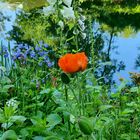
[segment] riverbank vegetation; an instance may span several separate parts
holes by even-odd
[[[1,40],[0,49],[0,139],[3,140],[140,140],[140,73],[130,72],[131,82],[121,76],[117,84],[113,78],[114,73],[125,69],[125,64],[121,61],[111,58],[111,51],[116,48],[112,45],[113,38],[122,32],[125,37],[135,33],[139,30],[140,6],[140,2],[134,2],[131,0],[57,0],[33,0],[4,0],[4,4],[9,6],[12,10],[16,10],[16,19],[11,30],[7,32],[6,41]],[[4,23],[8,18],[0,11],[0,20]],[[136,67],[139,68],[139,55],[136,61]],[[4,24],[2,24],[0,31],[4,30]]]

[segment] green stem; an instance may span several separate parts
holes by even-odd
[[[25,94],[23,88],[23,83],[21,83],[22,96],[22,114],[24,114],[24,110],[25,102]]]
[[[66,84],[64,88],[65,88],[65,94],[66,102],[66,106],[69,107],[68,104],[68,90]],[[70,118],[68,121],[68,129],[71,135],[71,131]]]
[[[73,89],[74,88],[69,87],[71,90],[76,101],[78,104],[78,99]]]
[[[65,93],[66,103],[68,103],[68,92],[66,84],[65,86]]]
[[[35,115],[37,115],[37,109],[38,111],[37,102],[37,91],[35,91],[35,101],[36,99],[35,104],[36,104],[35,111]]]
[[[82,110],[81,105],[81,98],[82,94],[81,96],[81,91],[79,87],[79,111],[80,117],[82,113],[81,108]]]

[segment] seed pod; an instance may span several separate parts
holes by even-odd
[[[61,79],[63,83],[68,84],[70,81],[69,77],[64,73],[61,74]]]
[[[91,134],[93,131],[93,126],[92,121],[88,118],[83,116],[82,115],[78,121],[78,124],[81,131],[86,135],[91,135]]]

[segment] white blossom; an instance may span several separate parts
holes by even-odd
[[[74,35],[79,34],[79,30],[78,29],[74,29],[73,33]]]
[[[81,21],[85,21],[86,17],[82,15],[80,17]]]
[[[81,27],[83,24],[84,24],[82,20],[79,19],[78,22]]]
[[[75,17],[74,12],[72,7],[65,7],[65,5],[61,11],[61,13],[63,16],[64,17],[68,19],[75,19]]]
[[[16,7],[19,9],[23,9],[23,4],[20,4]]]
[[[79,19],[78,22],[80,26],[80,28],[83,32],[85,30],[85,26],[83,21]]]
[[[85,39],[86,37],[86,33],[81,33],[82,38]]]
[[[58,24],[62,29],[64,26],[64,25],[63,21],[60,20],[58,23]]]
[[[71,6],[72,0],[63,0],[63,1],[69,8]]]
[[[12,98],[6,102],[6,104],[9,108],[10,106],[16,108],[18,107],[18,101],[13,98]]]
[[[44,15],[49,16],[51,14],[55,13],[55,8],[51,5],[47,7],[44,7],[43,9]]]

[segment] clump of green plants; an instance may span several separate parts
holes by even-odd
[[[95,75],[98,67],[98,56],[105,55],[96,50],[96,46],[103,47],[103,41],[100,33],[95,36],[92,27],[92,18],[82,8],[84,1],[59,0],[47,0],[46,5],[37,8],[20,11],[17,16],[17,26],[14,27],[14,30],[9,33],[10,37],[15,40],[14,48],[11,48],[10,43],[6,48],[1,42],[0,57],[0,139],[5,140],[88,140],[136,140],[140,139],[140,89],[139,84],[135,83],[129,86],[125,80],[121,80],[121,84],[116,86],[114,92],[110,88],[111,86],[104,82],[102,80],[105,74],[100,76]],[[109,66],[108,63],[104,63],[106,69]]]

